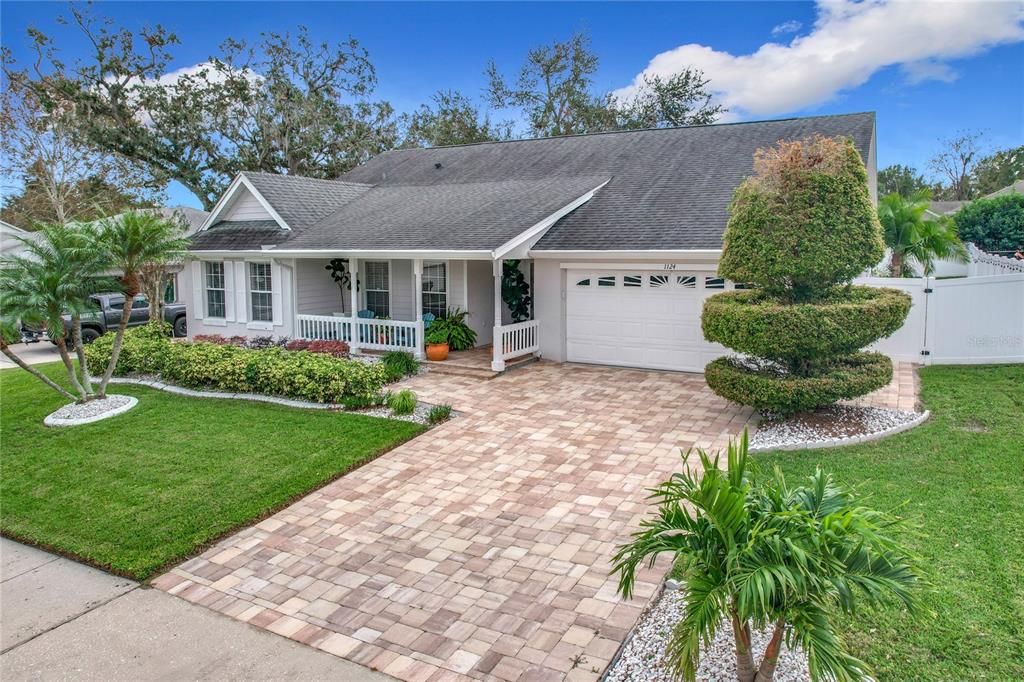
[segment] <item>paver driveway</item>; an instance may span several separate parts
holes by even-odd
[[[616,581],[609,576],[609,558],[647,512],[646,489],[680,466],[680,447],[720,447],[749,421],[751,413],[713,395],[699,375],[539,363],[488,381],[431,374],[408,382],[424,401],[450,401],[463,414],[310,495],[272,517],[233,536],[154,581],[155,586],[253,624],[407,680],[478,679],[595,679],[605,668],[659,584],[668,564],[641,574],[634,601],[624,603],[615,596]]]

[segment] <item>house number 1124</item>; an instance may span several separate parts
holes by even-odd
[[[677,264],[673,263],[666,263],[668,264],[663,264],[663,269],[666,270],[674,270],[677,268]]]

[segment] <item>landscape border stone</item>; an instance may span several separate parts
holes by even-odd
[[[55,416],[57,412],[68,406],[63,406],[45,417],[43,421],[44,425],[57,428],[74,426],[97,422],[124,413],[128,411],[138,404],[138,399],[132,396],[117,394],[117,397],[128,399],[125,402],[110,410],[97,414],[86,417],[72,418],[62,418]]]
[[[930,417],[930,411],[926,410],[913,419],[907,422],[876,432],[843,437],[833,438],[817,441],[807,441],[766,446],[749,446],[749,452],[756,453],[837,447],[875,441],[917,427]]]

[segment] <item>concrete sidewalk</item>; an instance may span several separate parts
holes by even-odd
[[[326,653],[299,644],[136,583],[0,537],[0,677],[6,682],[21,680],[243,680],[262,679],[343,680],[355,682],[387,682],[393,679]]]
[[[40,341],[40,342],[29,344],[14,344],[9,347],[14,353],[14,354],[30,365],[59,361],[60,357],[56,347],[48,341]],[[17,365],[5,356],[0,355],[0,369],[17,367]]]

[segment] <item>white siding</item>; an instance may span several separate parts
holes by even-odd
[[[298,313],[303,314],[330,315],[336,312],[342,312],[342,295],[338,286],[331,277],[330,273],[326,268],[330,259],[296,259],[296,288]],[[345,312],[349,312],[350,303],[349,290],[345,289],[344,308]]]
[[[274,322],[270,329],[255,329],[245,322],[234,321],[236,310],[244,310],[246,320],[248,310],[247,277],[236,277],[238,270],[246,271],[242,259],[225,259],[225,297],[230,320],[211,322],[203,319],[204,290],[202,280],[202,262],[195,261],[183,270],[178,279],[183,291],[192,291],[186,311],[189,337],[199,334],[220,334],[226,336],[293,336],[293,298],[291,294],[293,270],[289,263],[282,263],[273,270],[275,277],[272,283],[274,294]]]
[[[260,203],[258,199],[246,188],[243,186],[238,189],[237,193],[230,206],[222,213],[222,220],[269,220],[273,219],[272,217]]]
[[[468,309],[470,313],[466,323],[477,332],[477,346],[492,344],[494,319],[493,267],[491,261],[465,261],[464,264],[467,269],[466,278],[468,293]]]
[[[413,320],[415,316],[413,293],[414,283],[412,269],[412,260],[390,260],[391,294],[391,318],[398,320]]]

